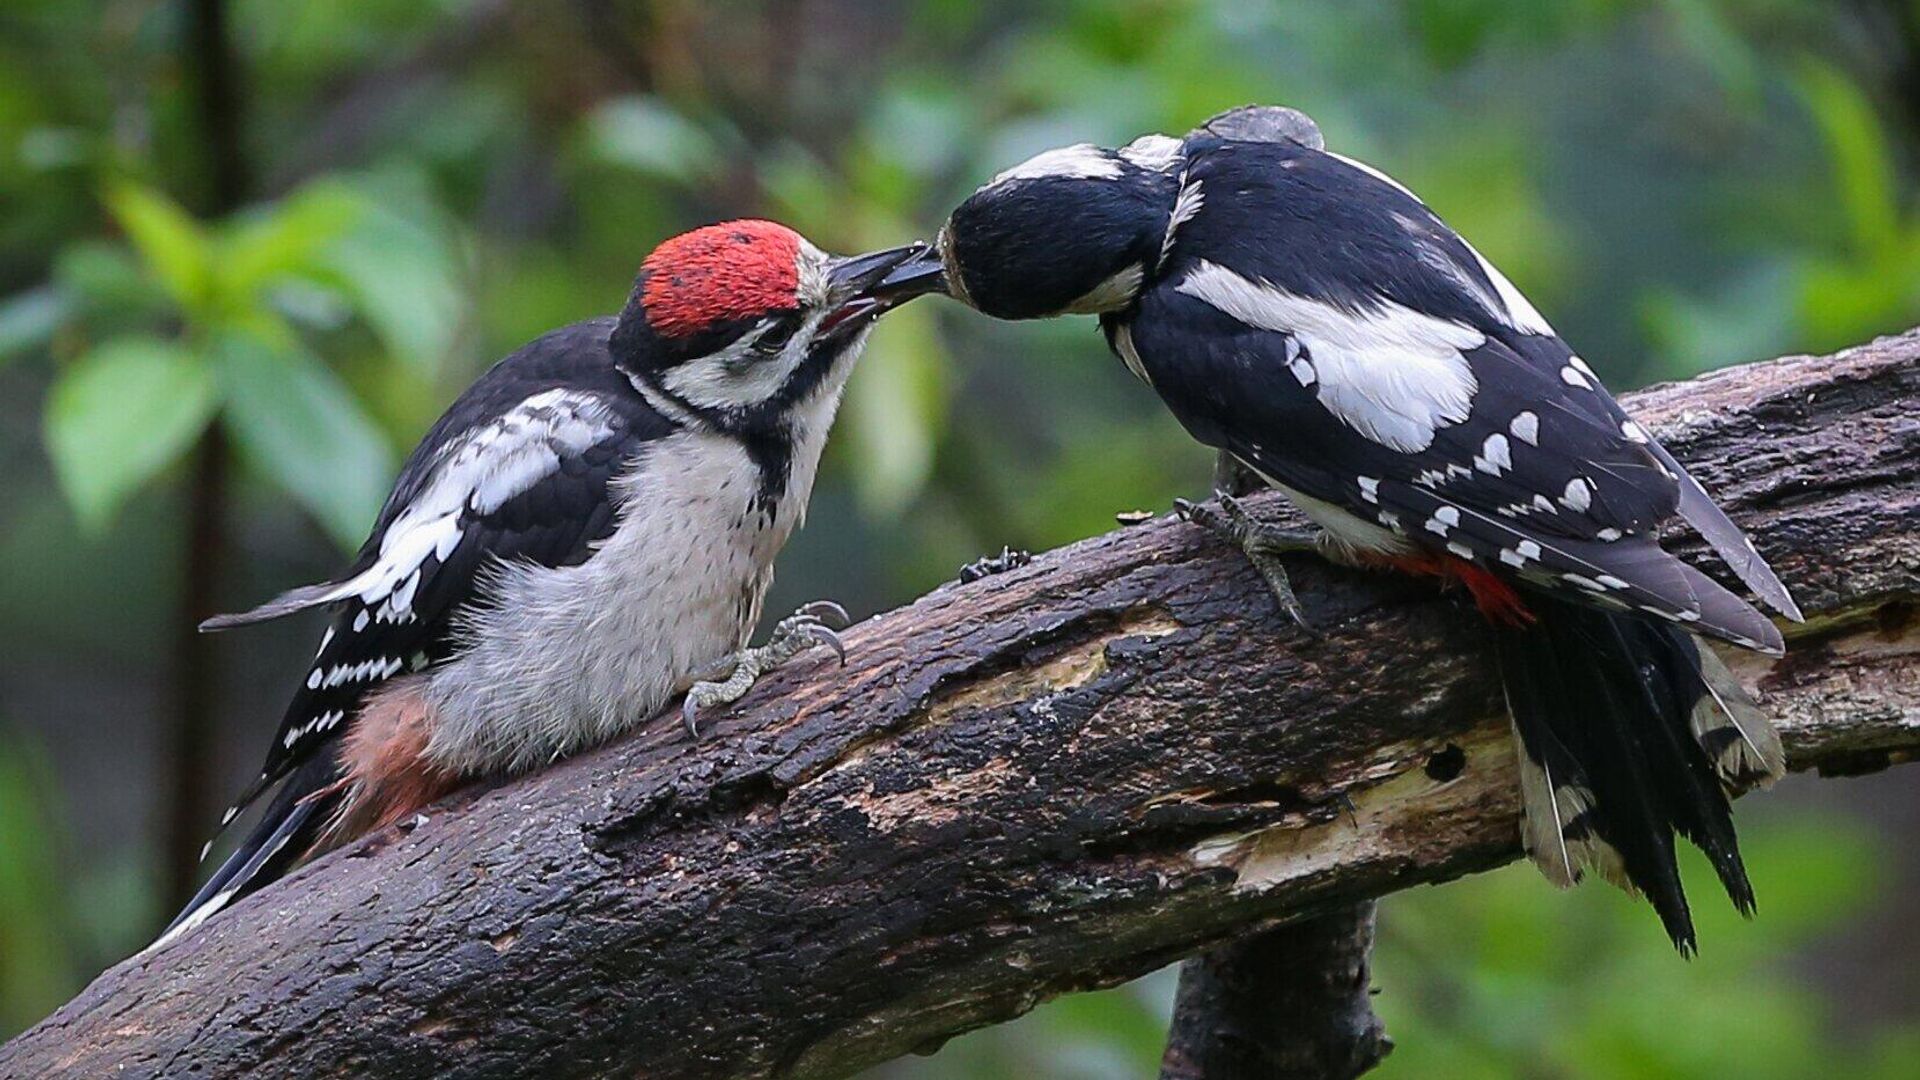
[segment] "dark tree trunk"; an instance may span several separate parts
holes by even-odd
[[[229,460],[223,431],[216,420],[191,454],[180,594],[172,649],[174,677],[160,791],[164,804],[158,819],[165,823],[159,891],[169,914],[187,901],[194,891],[201,847],[215,824],[214,710],[220,673],[213,650],[196,629],[199,622],[215,613],[221,570],[225,563]],[[194,90],[195,109],[204,146],[203,194],[196,202],[206,217],[222,217],[238,209],[245,197],[248,179],[241,133],[242,105],[238,63],[231,46],[223,0],[191,0],[188,6],[183,47]]]
[[[1349,1080],[1376,1066],[1392,1048],[1383,1025],[1371,1009],[1370,960],[1376,904],[1369,900],[1250,935],[1182,963],[1173,1021],[1161,1073],[1162,1080]]]

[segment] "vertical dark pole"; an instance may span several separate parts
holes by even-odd
[[[1385,1057],[1392,1045],[1370,1003],[1369,953],[1373,937],[1374,903],[1368,902],[1238,939],[1183,963],[1161,1080],[1348,1080],[1369,1071]]]
[[[225,547],[229,457],[224,432],[216,421],[190,456],[186,533],[179,609],[174,618],[172,654],[174,681],[166,734],[162,791],[164,823],[160,891],[169,915],[191,896],[197,874],[199,849],[214,822],[213,716],[219,675],[209,643],[197,633],[196,625],[214,611]],[[206,170],[199,210],[210,217],[223,216],[238,208],[245,196],[247,177],[240,135],[241,125],[237,64],[231,48],[223,0],[187,0],[182,62],[190,77]]]
[[[1376,905],[1368,901],[1235,940],[1183,963],[1160,1080],[1348,1080],[1372,1069],[1393,1046],[1370,1004],[1370,956]],[[1261,489],[1259,479],[1224,453],[1216,463],[1214,482],[1218,491],[1239,495]]]

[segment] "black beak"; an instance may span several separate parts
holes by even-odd
[[[889,273],[874,285],[871,295],[888,298],[897,303],[928,293],[949,293],[944,264],[939,252],[933,245],[924,243],[916,246],[917,250],[892,267]]]
[[[829,294],[836,303],[842,304],[863,299],[879,299],[874,290],[898,266],[921,256],[926,251],[926,244],[915,243],[899,247],[834,260],[829,269]]]
[[[840,341],[858,332],[886,311],[919,295],[928,289],[901,289],[889,285],[899,266],[925,258],[929,249],[925,243],[917,243],[835,260],[829,267],[829,295],[836,305],[823,324],[822,334]]]

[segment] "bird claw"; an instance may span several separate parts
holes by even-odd
[[[843,628],[852,621],[844,607],[831,601],[816,601],[805,605],[776,624],[765,646],[742,649],[709,668],[687,691],[681,707],[681,716],[690,738],[699,738],[697,719],[700,711],[717,705],[731,704],[744,696],[760,677],[818,644],[833,650],[841,667],[845,667],[848,652],[836,628]]]
[[[1260,574],[1281,608],[1300,629],[1317,637],[1319,632],[1309,621],[1293,587],[1281,556],[1301,552],[1321,553],[1322,539],[1318,534],[1291,531],[1262,521],[1255,517],[1231,495],[1219,494],[1217,510],[1214,506],[1181,499],[1174,500],[1174,512],[1183,520],[1216,533],[1240,549]]]

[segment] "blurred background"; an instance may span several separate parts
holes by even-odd
[[[192,635],[195,620],[330,574],[361,539],[399,458],[457,391],[493,360],[547,328],[619,308],[640,258],[667,234],[727,216],[774,216],[836,250],[862,249],[930,233],[950,206],[996,170],[1054,144],[1184,130],[1226,106],[1286,102],[1317,117],[1331,144],[1403,179],[1509,273],[1617,390],[1789,351],[1830,350],[1920,322],[1920,4],[1912,0],[1290,0],[987,1],[379,0],[309,5],[272,0],[7,0],[0,8],[0,820],[0,1036],[29,1024],[150,937],[189,889],[198,850],[224,801],[256,765],[319,626],[309,618],[212,639]],[[1704,902],[1701,959],[1676,960],[1651,915],[1605,888],[1557,894],[1524,866],[1386,900],[1376,970],[1379,1006],[1399,1044],[1383,1077],[1913,1077],[1920,1066],[1920,785],[1898,773],[1842,782],[1796,778],[1740,808],[1763,912],[1752,926]],[[808,525],[787,551],[769,611],[832,595],[862,615],[907,600],[1002,544],[1043,549],[1110,528],[1113,513],[1204,491],[1210,461],[1106,352],[1088,319],[1004,326],[926,301],[887,319],[853,383]],[[886,1078],[1149,1076],[1159,1055],[1173,974],[1049,1003],[1027,1018],[877,1071]]]

